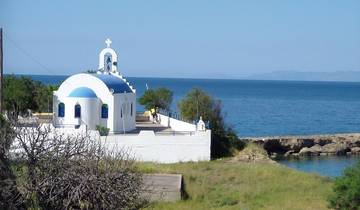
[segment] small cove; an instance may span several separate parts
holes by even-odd
[[[350,156],[327,156],[311,157],[295,159],[286,159],[278,160],[277,162],[290,168],[310,173],[315,173],[320,175],[329,177],[334,178],[342,175],[343,171],[348,167],[355,165],[360,159],[360,155],[352,155]]]

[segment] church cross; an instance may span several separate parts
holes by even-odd
[[[110,46],[112,42],[108,37],[105,42],[108,48],[110,48]]]

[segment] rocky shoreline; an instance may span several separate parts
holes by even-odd
[[[360,154],[360,133],[348,133],[346,134],[317,135],[299,136],[287,136],[269,137],[247,138],[241,138],[241,140],[252,142],[260,146],[266,150],[270,157],[274,158],[281,157],[313,156],[330,155],[347,155]]]

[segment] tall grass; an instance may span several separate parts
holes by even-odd
[[[259,209],[280,210],[284,209],[295,210],[301,210],[312,209],[317,210],[328,209],[326,199],[331,191],[332,180],[313,174],[309,174],[293,170],[277,164],[265,163],[250,163],[229,161],[229,159],[208,162],[192,163],[166,164],[156,164],[146,163],[139,166],[142,171],[149,173],[178,173],[183,174],[185,186],[185,190],[188,196],[186,200],[170,203],[159,202],[151,204],[146,209],[176,209],[245,209],[254,210]]]

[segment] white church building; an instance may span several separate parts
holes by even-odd
[[[53,94],[53,127],[70,135],[85,131],[90,131],[96,134],[108,149],[120,148],[118,149],[128,148],[133,152],[136,158],[140,161],[150,161],[164,163],[170,163],[190,161],[199,161],[210,160],[211,130],[206,129],[204,122],[200,119],[197,125],[186,122],[158,113],[159,122],[154,125],[151,121],[145,122],[136,122],[136,89],[129,84],[118,69],[118,56],[114,49],[111,48],[111,42],[108,38],[106,41],[106,48],[101,51],[99,55],[99,67],[96,73],[81,73],[73,75],[67,78]],[[102,126],[109,129],[109,135],[100,137],[96,130],[97,126]]]
[[[95,130],[97,125],[100,125],[109,128],[111,133],[122,133],[136,129],[136,90],[126,81],[118,70],[117,64],[118,60],[118,56],[114,49],[110,48],[111,42],[108,38],[106,41],[107,47],[100,52],[99,57],[99,68],[97,73],[81,73],[73,75],[66,79],[60,86],[58,90],[54,92],[53,98],[54,124],[58,127],[79,127],[82,125],[91,130]]]

